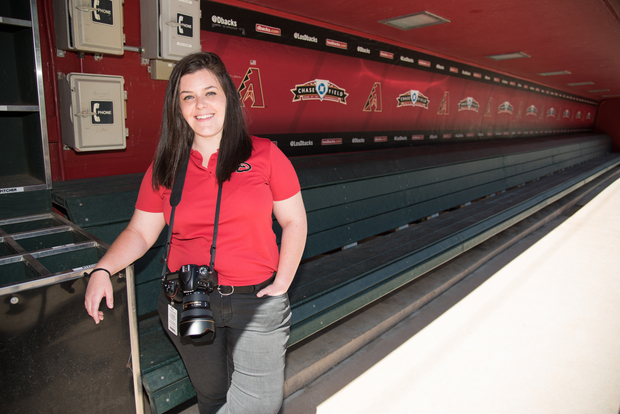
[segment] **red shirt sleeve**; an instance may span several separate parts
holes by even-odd
[[[300,190],[300,184],[296,173],[290,161],[277,146],[271,143],[270,157],[271,165],[270,186],[273,196],[273,201],[280,201],[285,200],[297,194]]]
[[[151,164],[143,177],[135,207],[139,210],[147,212],[156,213],[163,212],[163,196],[162,191],[157,191],[153,189],[152,184],[153,165]]]

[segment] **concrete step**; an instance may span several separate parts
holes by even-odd
[[[552,204],[494,237],[462,254],[453,260],[420,277],[404,287],[390,294],[289,349],[287,355],[286,376],[284,393],[287,398],[380,336],[449,289],[461,280],[502,252],[554,219],[573,210],[577,209],[620,176],[620,168],[617,167],[560,200]],[[292,414],[296,410],[285,411]]]

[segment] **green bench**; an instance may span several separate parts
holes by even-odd
[[[293,158],[293,163],[299,176],[308,217],[309,231],[304,259],[289,292],[293,313],[290,345],[298,342],[489,238],[620,164],[620,156],[611,153],[611,139],[605,135],[582,135],[578,136],[459,143],[370,152]],[[161,251],[164,240],[161,236],[153,249],[135,265],[142,379],[153,413],[162,413],[186,401],[195,395],[180,358],[166,336],[155,312],[160,287]],[[132,214],[140,175],[116,178],[135,181],[133,190],[119,185],[106,194],[92,192],[93,186],[69,195],[69,189],[88,184],[88,180],[54,186],[54,201],[77,224],[107,242],[112,242]],[[277,234],[281,230],[273,223]]]

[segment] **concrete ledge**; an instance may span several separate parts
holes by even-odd
[[[565,213],[594,192],[597,188],[606,186],[620,176],[620,168],[616,167],[561,199],[445,264],[339,322],[300,343],[288,349],[284,393],[286,398],[299,390],[357,351],[438,296],[469,274],[509,247],[552,220]]]

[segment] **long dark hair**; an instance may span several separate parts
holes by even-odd
[[[219,56],[209,52],[199,52],[185,57],[176,64],[172,71],[166,91],[162,117],[160,139],[154,160],[152,184],[154,189],[164,186],[170,190],[183,161],[187,157],[193,143],[194,133],[183,117],[180,107],[179,87],[182,76],[205,69],[211,72],[218,80],[226,96],[226,109],[219,151],[216,174],[219,185],[229,180],[233,172],[237,170],[239,164],[245,161],[250,157],[252,150],[252,142],[249,134],[237,91],[232,80]]]

